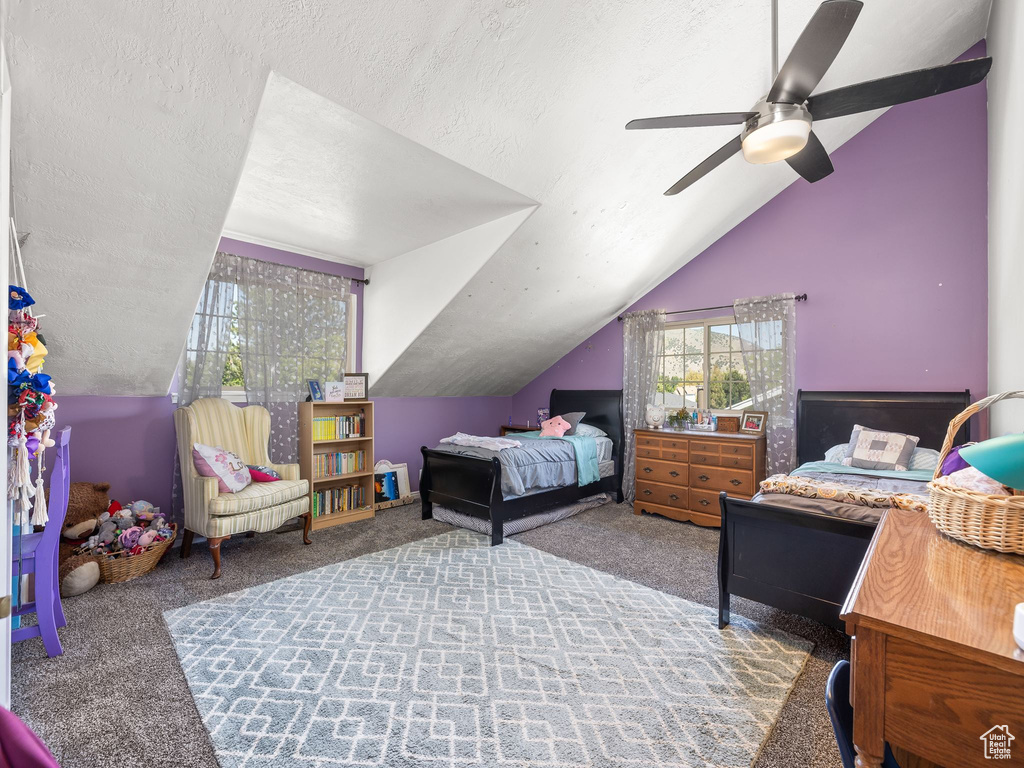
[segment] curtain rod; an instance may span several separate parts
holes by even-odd
[[[666,315],[672,315],[702,312],[723,309],[734,309],[734,305],[730,304],[731,305],[723,305],[708,307],[693,309],[665,312]],[[807,294],[804,293],[794,296],[796,302],[807,300]],[[616,318],[619,322],[623,321],[624,315],[620,315]],[[758,303],[762,302],[754,302]]]

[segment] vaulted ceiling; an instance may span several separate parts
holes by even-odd
[[[378,366],[374,395],[512,394],[623,308],[794,181],[788,166],[750,166],[737,156],[677,198],[662,197],[662,191],[736,132],[730,128],[634,133],[621,129],[629,118],[661,114],[746,109],[762,96],[769,83],[769,0],[518,0],[282,1],[138,3],[8,0],[5,31],[14,95],[14,178],[19,226],[32,234],[25,252],[30,287],[46,313],[53,372],[64,394],[165,394],[171,380],[191,317],[238,187],[232,230],[266,224],[266,211],[296,213],[264,238],[280,242],[313,236],[326,258],[367,263],[387,275],[390,259],[436,258],[421,240],[369,241],[344,228],[352,211],[318,209],[298,188],[283,206],[249,184],[254,168],[274,184],[273,165],[283,160],[252,131],[271,73],[460,165],[452,184],[490,180],[508,191],[509,216],[535,201],[537,208],[496,240],[496,250],[455,269],[453,290],[428,307],[407,344]],[[866,0],[864,12],[820,89],[950,61],[984,35],[990,0]],[[429,204],[432,190],[407,188],[399,173],[371,200],[336,197],[373,221],[377,210],[417,193]],[[431,205],[430,237],[444,238],[475,225],[472,206]],[[784,56],[818,3],[814,0],[780,2],[780,52]],[[831,151],[878,115],[837,119],[815,129]],[[315,109],[307,115],[316,128],[294,140],[330,146],[331,132]],[[368,294],[379,312],[402,313],[401,291]],[[285,129],[301,117],[302,93],[293,111],[275,116]]]

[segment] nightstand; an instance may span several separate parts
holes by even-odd
[[[500,436],[505,436],[511,433],[519,433],[524,432],[537,431],[539,427],[528,426],[524,425],[500,425]]]

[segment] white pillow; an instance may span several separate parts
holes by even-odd
[[[240,491],[252,483],[252,479],[247,466],[243,460],[233,453],[222,448],[194,443],[193,448],[193,461],[198,474],[204,477],[217,477],[219,490],[222,493],[232,493]]]
[[[846,455],[848,444],[844,443],[839,445],[834,446],[826,451],[824,459],[825,462],[837,464],[841,464]]]
[[[938,463],[940,456],[940,452],[932,449],[922,448],[916,448],[912,455],[909,466],[909,470],[914,471],[934,471]]]
[[[608,434],[601,429],[594,426],[582,423],[579,423],[576,428],[575,433],[577,435],[581,435],[595,437],[605,436]]]

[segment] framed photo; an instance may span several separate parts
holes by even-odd
[[[343,375],[343,401],[361,400],[365,400],[367,396],[368,384],[368,374],[364,373],[355,373]]]
[[[311,400],[315,402],[324,402],[324,395],[318,380],[307,380],[307,387],[308,385]]]
[[[326,402],[343,402],[345,398],[344,395],[344,383],[340,381],[329,381],[324,383],[323,389]]]
[[[741,432],[749,434],[755,434],[759,435],[764,434],[768,413],[761,411],[745,410],[742,414],[740,429]]]

